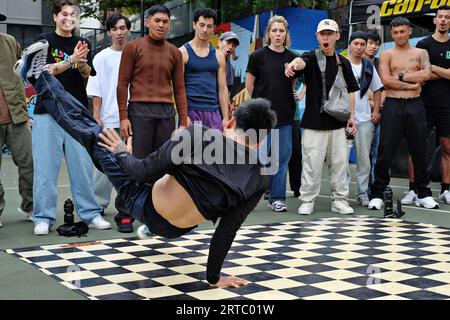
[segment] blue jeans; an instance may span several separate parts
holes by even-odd
[[[269,194],[270,192],[269,202],[280,201],[285,201],[286,197],[286,187],[288,166],[292,151],[292,125],[279,125],[281,126],[276,126],[274,130],[278,130],[279,141],[274,141],[274,145],[272,147],[272,134],[269,134],[265,140],[264,144],[264,148],[268,148],[271,155],[271,160],[273,163],[274,159],[278,162],[278,169],[276,174],[272,175],[270,179]],[[275,146],[275,150],[270,148]],[[278,152],[274,154],[277,150]]]
[[[372,141],[370,154],[371,164],[371,170],[369,178],[369,191],[372,184],[375,180],[375,167],[378,155],[378,150],[380,139],[380,123],[374,125],[374,136]]]
[[[81,103],[65,91],[57,79],[45,71],[38,79],[35,85],[35,88],[38,94],[47,100],[45,106],[48,113],[59,125],[66,132],[74,139],[79,142],[79,147],[84,147],[91,157],[96,167],[108,177],[112,184],[119,194],[125,205],[133,217],[148,225],[151,232],[168,238],[174,238],[193,229],[194,228],[183,229],[177,228],[171,225],[154,210],[151,203],[151,185],[138,183],[121,168],[113,154],[106,149],[98,146],[98,135],[102,130],[95,120]],[[149,221],[153,222],[153,225],[149,225]],[[90,176],[92,180],[92,171]]]
[[[34,212],[34,223],[47,222],[51,227],[56,221],[57,180],[60,169],[61,161],[64,155],[66,160],[69,176],[72,196],[74,201],[74,206],[81,219],[88,224],[96,217],[100,215],[101,209],[95,200],[93,191],[92,162],[85,149],[61,128],[49,114],[35,114],[32,135],[32,147],[34,163],[34,179],[33,192],[35,196],[33,208]],[[39,90],[44,105],[51,105],[52,101],[48,99],[51,95],[50,91],[44,94],[42,90]],[[54,90],[60,95],[68,95],[62,85]]]
[[[100,213],[101,209],[95,200],[93,191],[92,162],[85,150],[71,137],[47,114],[35,114],[32,135],[32,148],[34,164],[34,177],[33,192],[35,196],[33,206],[35,224],[42,222],[46,222],[51,226],[56,223],[57,191],[57,181],[63,156],[65,156],[70,182],[71,191],[75,209],[81,219],[88,224]]]

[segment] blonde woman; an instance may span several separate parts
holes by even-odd
[[[280,146],[271,151],[279,151],[275,154],[272,152],[272,167],[274,162],[278,162],[278,171],[270,178],[269,197],[269,208],[276,212],[284,212],[288,210],[285,203],[286,191],[286,184],[288,165],[292,150],[292,125],[295,113],[296,106],[293,94],[293,86],[292,79],[287,78],[284,74],[284,69],[285,65],[297,57],[288,48],[290,44],[290,37],[288,29],[288,23],[284,17],[280,16],[274,16],[269,21],[265,36],[265,47],[256,50],[250,57],[247,69],[246,82],[246,87],[252,98],[265,98],[271,102],[271,108],[277,113],[278,123],[276,128],[279,134],[279,141],[274,141],[273,146]],[[270,143],[272,135],[268,135],[267,145],[272,145]]]

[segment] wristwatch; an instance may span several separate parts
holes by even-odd
[[[399,80],[403,82],[404,80],[403,79],[405,75],[405,74],[401,72],[399,73],[398,74]]]

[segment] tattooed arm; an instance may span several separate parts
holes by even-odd
[[[392,76],[390,72],[391,52],[389,51],[385,51],[381,54],[379,62],[380,76],[385,89],[400,90],[416,90],[419,88],[419,84],[412,84],[400,81],[397,77]]]
[[[48,71],[55,76],[60,74],[64,72],[73,66],[73,65],[78,64],[78,68],[80,68],[80,65],[87,63],[86,57],[89,51],[87,44],[83,43],[79,41],[74,49],[73,54],[69,58],[69,59],[58,63],[52,64],[48,66]],[[90,73],[90,66],[89,71]]]
[[[80,73],[84,78],[88,78],[91,72],[91,68],[87,63],[83,62],[78,64],[78,69]]]
[[[422,51],[420,55],[420,70],[412,73],[408,73],[403,77],[403,81],[405,82],[412,83],[416,83],[420,84],[425,82],[429,80],[431,76],[431,64],[429,59],[429,55],[427,51],[423,49],[419,49]]]
[[[64,72],[72,67],[72,65],[70,62],[70,60],[65,60],[58,63],[51,64],[47,66],[47,68],[48,72],[55,76],[60,74]]]

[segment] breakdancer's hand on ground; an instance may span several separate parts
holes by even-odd
[[[212,285],[211,286],[215,288],[220,288],[233,287],[235,288],[247,285],[249,282],[246,280],[241,278],[230,276],[226,276],[228,277],[221,276],[219,280],[216,284]]]
[[[102,130],[102,131],[99,135],[100,139],[101,137],[102,142],[99,141],[98,144],[103,147],[106,148],[114,154],[123,152],[127,152],[132,153],[131,139],[127,139],[127,143],[126,145],[114,129],[108,128],[106,128]]]

